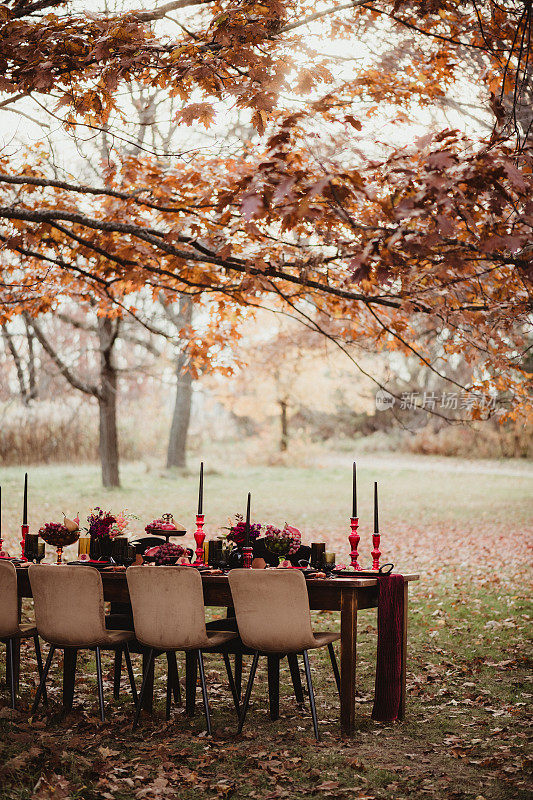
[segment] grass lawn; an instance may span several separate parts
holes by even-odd
[[[28,723],[28,710],[35,687],[36,668],[31,648],[24,646],[19,711],[9,711],[7,693],[2,687],[4,664],[0,666],[0,798],[60,798],[249,797],[264,800],[312,796],[328,798],[524,798],[528,797],[526,745],[529,719],[531,606],[529,596],[533,506],[531,465],[514,462],[471,462],[423,457],[366,455],[358,459],[361,562],[369,565],[372,481],[380,480],[383,560],[394,562],[399,570],[421,572],[421,581],[411,585],[407,721],[381,725],[370,720],[375,652],[375,610],[359,613],[358,728],[352,740],[339,737],[338,702],[327,658],[316,652],[312,657],[322,741],[315,744],[309,712],[298,708],[291,694],[288,669],[282,668],[281,720],[273,722],[268,718],[265,670],[260,671],[243,737],[235,737],[236,724],[219,657],[207,659],[215,736],[211,740],[204,735],[201,711],[191,721],[177,708],[169,725],[164,720],[164,683],[160,667],[155,717],[145,717],[138,732],[131,734],[131,707],[126,690],[119,704],[112,704],[112,663],[108,658],[105,668],[109,722],[98,723],[93,657],[81,657],[74,710],[64,721],[60,716],[60,671],[54,672],[49,682],[50,709]],[[324,541],[341,556],[347,558],[351,455],[321,458],[308,468],[233,466],[234,455],[221,453],[206,462],[206,530],[215,533],[231,514],[244,510],[247,490],[252,492],[253,517],[281,525],[285,520],[301,528],[305,541]],[[102,491],[95,465],[31,467],[30,474],[30,526],[34,531],[45,521],[61,519],[61,511],[84,518],[92,504],[115,510],[126,507],[140,518],[133,528],[139,532],[152,517],[169,510],[192,531],[197,489],[197,476],[166,472],[151,464],[123,465],[121,490]],[[23,469],[1,469],[3,531],[8,547],[16,549],[22,499]],[[313,615],[316,629],[336,628],[339,616],[325,612]]]

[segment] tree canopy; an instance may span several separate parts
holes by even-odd
[[[140,290],[191,296],[211,313],[210,331],[196,346],[198,359],[207,358],[214,341],[233,336],[242,307],[265,306],[294,315],[344,348],[357,341],[418,356],[431,371],[441,371],[424,342],[429,333],[440,337],[444,359],[460,353],[471,365],[470,391],[505,395],[512,413],[530,406],[524,359],[529,347],[533,267],[531,3],[514,1],[403,0],[329,3],[176,0],[151,10],[86,11],[68,3],[39,0],[3,4],[0,41],[1,107],[6,114],[40,115],[59,123],[72,138],[103,134],[111,144],[90,181],[58,164],[46,138],[24,144],[9,140],[0,154],[2,273],[1,294],[4,319],[23,310],[35,315],[53,309],[62,295],[97,304],[103,315],[137,314],[135,296]],[[146,138],[131,140],[128,125],[134,96],[140,105],[155,92],[165,95],[164,110],[190,135],[164,154]],[[473,129],[447,124],[446,112],[478,117]],[[231,120],[251,126],[245,139],[228,144]],[[203,146],[202,127],[216,139],[218,146]],[[153,109],[143,127],[157,123]]]

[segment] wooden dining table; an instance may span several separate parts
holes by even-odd
[[[306,578],[310,606],[312,610],[340,611],[340,720],[341,730],[344,735],[354,734],[356,722],[356,684],[358,611],[376,608],[378,601],[378,579],[370,577],[358,578],[351,572],[350,577]],[[232,599],[227,575],[202,573],[205,606],[228,608],[232,606]],[[405,717],[408,613],[408,591],[409,583],[419,578],[418,573],[404,574],[404,608],[402,628],[402,650],[400,720]],[[129,604],[129,595],[125,571],[105,571],[101,572],[105,600],[116,603]],[[19,599],[32,597],[27,567],[17,567]],[[194,706],[194,696],[187,696],[188,711]],[[15,667],[17,678],[19,669],[19,654],[15,653]],[[80,569],[88,568],[80,565]],[[152,704],[149,697],[148,705]]]

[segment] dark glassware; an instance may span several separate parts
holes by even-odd
[[[243,568],[243,553],[238,547],[234,547],[231,551],[229,555],[229,564],[228,564],[230,568]]]
[[[112,553],[112,548],[113,542],[109,537],[105,536],[91,539],[90,556],[91,560],[98,560],[109,561]]]
[[[137,553],[136,547],[132,545],[127,544],[126,550],[123,559],[123,565],[127,567],[131,566],[135,562]]]
[[[325,553],[325,543],[311,543],[311,556],[310,563],[313,568],[318,569],[323,569],[324,565]]]
[[[112,542],[112,549],[111,554],[113,559],[117,565],[124,565],[124,558],[127,557],[127,552],[129,544],[127,537],[116,537]]]
[[[37,559],[38,551],[38,542],[39,538],[38,534],[34,534],[28,533],[25,537],[24,555],[28,561],[34,561]]]
[[[215,567],[219,567],[222,562],[222,542],[219,540],[213,540],[215,541],[210,541],[209,546],[208,564]]]
[[[39,563],[44,559],[45,555],[45,543],[43,542],[38,542],[37,547],[37,554],[35,560]]]

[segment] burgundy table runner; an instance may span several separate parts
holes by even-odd
[[[396,720],[399,713],[401,697],[402,641],[402,632],[404,609],[404,577],[398,573],[378,576],[378,624],[377,655],[374,704],[372,714],[374,720],[385,722]]]

